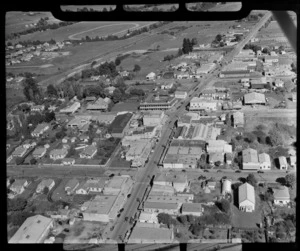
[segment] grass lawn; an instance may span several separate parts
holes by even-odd
[[[25,97],[24,97],[22,89],[20,89],[6,88],[6,105],[7,109],[8,109],[15,105],[25,101]]]
[[[118,153],[118,155],[115,155],[115,156],[112,161],[109,168],[112,169],[117,168],[115,169],[122,168],[130,168],[131,166],[131,162],[121,158]]]
[[[65,191],[65,186],[69,180],[70,179],[63,179],[60,183],[58,187],[53,191],[52,196],[51,195],[52,200],[56,201],[57,200],[69,201],[70,200],[70,196],[67,195]]]
[[[116,104],[112,107],[111,111],[113,112],[130,111],[137,111],[140,103],[138,102],[121,102]]]

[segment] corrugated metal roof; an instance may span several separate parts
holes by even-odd
[[[244,185],[239,186],[239,203],[242,203],[243,201],[248,200],[254,204],[255,204],[255,194],[254,187],[246,182],[246,183],[242,184]]]

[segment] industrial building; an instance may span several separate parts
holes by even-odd
[[[148,112],[143,112],[143,125],[146,126],[157,126],[162,124],[165,115],[164,111],[146,111]]]
[[[53,219],[45,217],[41,215],[36,215],[34,216],[28,217],[13,236],[9,241],[9,243],[43,243],[50,231],[53,226]]]
[[[206,149],[209,154],[212,153],[219,152],[228,153],[232,153],[232,145],[228,144],[225,140],[210,140],[207,142]]]
[[[172,186],[178,192],[182,192],[188,187],[188,183],[187,176],[184,174],[177,174],[175,175],[171,173],[161,173],[154,179],[153,184],[168,186]]]
[[[216,140],[217,136],[220,135],[222,129],[200,123],[198,124],[192,124],[184,125],[182,128],[182,129],[176,138],[178,139],[195,140],[201,140],[205,141],[212,140]]]
[[[116,195],[120,193],[122,191],[126,190],[126,187],[130,186],[132,179],[126,176],[115,176],[111,179],[109,180],[103,191],[103,194],[106,195]]]
[[[166,213],[172,215],[177,215],[182,204],[183,203],[177,203],[159,202],[151,202],[145,201],[144,204],[144,211],[150,213],[158,213],[156,214],[162,213]]]
[[[255,105],[253,104],[265,105],[266,103],[265,95],[260,93],[252,92],[253,93],[248,93],[244,95],[244,105]]]
[[[190,102],[189,112],[190,111],[199,111],[203,110],[212,111],[216,111],[220,105],[220,101],[214,100],[209,99],[201,97],[193,97]]]
[[[121,114],[116,116],[112,123],[110,125],[108,129],[109,133],[114,137],[118,138],[122,138],[124,136],[124,132],[128,126],[128,122],[129,122],[132,116],[132,114],[130,113],[124,113],[126,114]]]

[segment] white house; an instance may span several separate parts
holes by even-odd
[[[15,182],[11,185],[10,190],[16,194],[20,194],[24,192],[25,189],[29,184],[27,180],[22,179],[20,180],[15,180]]]
[[[287,170],[288,166],[286,157],[282,156],[278,157],[279,166],[280,170]]]
[[[85,158],[90,159],[94,157],[94,156],[97,152],[97,148],[93,145],[90,145],[85,148],[84,149],[79,155],[80,155],[80,158]]]
[[[75,164],[75,159],[73,158],[64,158],[61,163],[63,164],[61,165],[70,165],[70,166]]]
[[[45,179],[43,180],[39,183],[39,184],[36,189],[36,192],[39,193],[43,192],[44,188],[46,188],[46,186],[49,190],[49,191],[54,187],[55,183],[53,179]]]
[[[50,128],[48,124],[44,123],[40,124],[37,125],[37,126],[31,134],[34,137],[39,137],[46,131]]]
[[[147,80],[154,80],[156,76],[157,75],[153,72],[150,72],[146,77]]]
[[[254,187],[246,182],[238,188],[239,204],[239,208],[241,211],[248,212],[253,212],[255,209],[255,194]]]
[[[18,146],[14,151],[12,154],[13,157],[23,157],[27,151],[27,149],[22,146]]]
[[[269,155],[265,153],[262,153],[258,155],[260,165],[260,169],[265,170],[270,170],[271,168],[271,162],[270,157]]]
[[[38,158],[42,158],[46,153],[47,149],[44,147],[40,147],[36,148],[32,154],[33,158],[38,159]]]
[[[274,204],[277,205],[282,205],[280,206],[287,205],[290,201],[290,196],[288,188],[285,186],[283,186],[278,189],[271,189],[273,190]]]
[[[68,149],[64,148],[60,149],[54,149],[50,151],[49,157],[54,160],[61,159],[65,158],[68,153]]]

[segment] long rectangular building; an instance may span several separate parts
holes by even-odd
[[[140,103],[140,110],[167,110],[174,106],[177,102],[177,100],[175,97],[171,97],[167,95],[159,95],[155,96],[152,94],[150,94],[146,99],[146,100]]]

